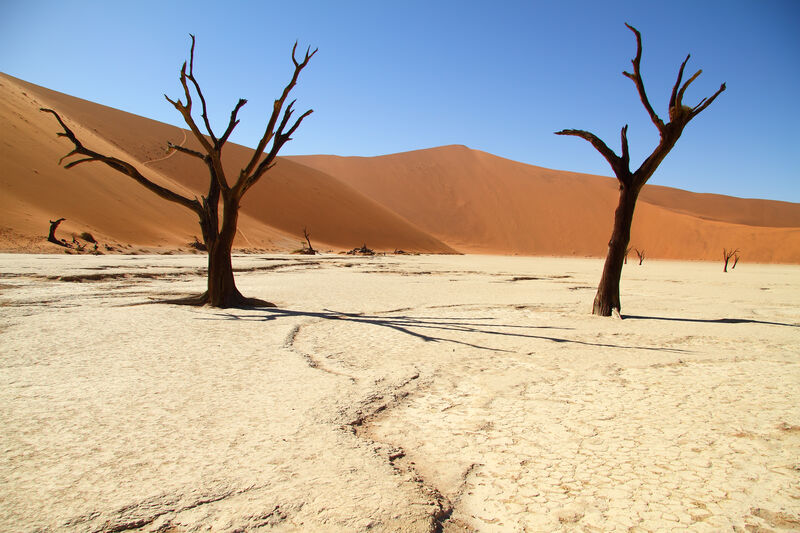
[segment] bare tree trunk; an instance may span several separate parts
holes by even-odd
[[[238,221],[239,200],[235,197],[223,198],[223,217],[221,230],[208,248],[208,282],[205,303],[214,307],[226,308],[235,307],[276,307],[272,303],[258,299],[244,297],[237,288],[232,267],[232,249]]]
[[[227,243],[222,239],[218,239],[213,247],[209,249],[208,262],[208,285],[205,302],[214,307],[237,307],[243,304],[245,299],[237,289],[233,273],[231,257],[232,248],[231,243]]]
[[[66,220],[65,218],[60,218],[54,221],[52,220],[48,222],[50,222],[50,226],[48,238],[49,242],[56,244],[60,246],[65,246],[65,244],[57,239],[55,235],[57,228],[62,222]]]
[[[593,306],[593,314],[601,316],[611,316],[614,309],[619,313],[621,309],[619,288],[622,270],[630,238],[631,226],[638,192],[626,186],[621,186],[618,206],[615,212],[614,226],[603,271]]]

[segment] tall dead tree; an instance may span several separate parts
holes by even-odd
[[[186,100],[166,98],[182,116],[203,151],[199,151],[168,143],[170,149],[201,160],[208,168],[210,178],[207,195],[192,199],[154,183],[140,173],[132,164],[114,157],[101,154],[83,146],[55,110],[42,108],[42,111],[53,114],[63,129],[59,136],[68,138],[75,148],[60,161],[75,155],[84,156],[65,164],[66,170],[84,162],[102,162],[117,171],[128,176],[159,196],[189,209],[198,216],[204,243],[208,251],[208,281],[206,293],[185,302],[200,305],[206,304],[217,307],[270,306],[269,302],[244,297],[236,288],[231,260],[233,242],[237,229],[240,202],[245,193],[273,166],[280,150],[312,110],[308,110],[290,125],[295,100],[286,105],[286,101],[300,74],[317,51],[308,49],[301,61],[296,56],[297,42],[292,49],[293,75],[281,94],[275,101],[265,130],[247,165],[240,170],[233,183],[226,177],[222,162],[222,150],[239,121],[236,115],[248,101],[240,98],[232,111],[226,129],[220,137],[215,134],[209,122],[206,101],[193,71],[195,38],[192,34],[189,62],[182,65],[179,78]],[[201,131],[193,115],[194,95],[199,101],[205,132]]]
[[[621,312],[619,288],[623,262],[630,239],[631,228],[636,201],[642,188],[676,143],[689,121],[709,106],[726,87],[724,83],[710,98],[703,98],[695,107],[683,106],[683,96],[688,87],[703,71],[698,71],[681,85],[685,67],[689,59],[689,54],[681,65],[669,101],[668,111],[670,120],[666,123],[656,114],[647,97],[640,69],[642,50],[641,33],[626,22],[627,27],[635,34],[637,45],[636,57],[632,60],[633,74],[626,71],[622,74],[633,81],[642,103],[660,135],[660,142],[637,170],[631,171],[626,125],[621,128],[621,156],[617,154],[595,135],[584,130],[566,129],[555,133],[559,135],[577,136],[589,142],[609,163],[619,182],[619,202],[615,212],[614,224],[603,271],[593,306],[593,315],[612,316],[612,309]]]

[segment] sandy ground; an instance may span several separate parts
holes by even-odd
[[[800,518],[800,267],[743,264],[723,275],[721,263],[649,262],[625,266],[622,321],[589,315],[601,260],[464,256],[346,257],[236,256],[239,286],[245,294],[277,302],[278,310],[222,310],[151,303],[156,299],[203,289],[203,256],[68,256],[0,255],[0,529],[6,531],[237,531],[258,529],[324,531],[646,531],[799,530]]]

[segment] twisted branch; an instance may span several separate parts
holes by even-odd
[[[70,169],[82,163],[97,161],[101,162],[115,170],[127,175],[148,189],[164,199],[177,203],[199,214],[202,207],[198,201],[190,199],[172,191],[151,181],[140,173],[134,166],[127,162],[114,157],[107,156],[86,148],[77,138],[74,133],[66,124],[57,112],[48,108],[40,108],[40,111],[52,114],[61,126],[64,131],[56,134],[60,137],[66,137],[73,143],[74,149],[59,160],[59,164],[69,157],[76,155],[82,155],[87,157],[65,164],[65,168]]]
[[[626,71],[623,72],[623,75],[634,81],[641,100],[652,121],[660,131],[664,126],[663,121],[659,118],[652,107],[646,94],[644,85],[640,70],[640,65],[642,54],[642,44],[641,33],[635,28],[627,23],[624,24],[635,34],[637,43],[637,50],[635,58],[632,61],[634,71],[633,74]]]

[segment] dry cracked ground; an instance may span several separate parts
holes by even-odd
[[[0,264],[0,529],[8,531],[670,531],[800,531],[800,267],[746,265],[724,275],[720,264],[650,262],[625,267],[623,289],[624,321],[588,315],[600,260],[458,256],[346,257],[236,256],[241,291],[279,304],[277,309],[223,310],[172,305],[157,301],[203,289],[202,256],[63,256],[1,255]]]

